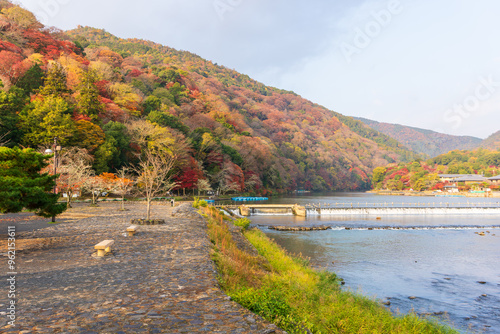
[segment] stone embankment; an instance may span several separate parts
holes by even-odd
[[[313,226],[309,227],[303,226],[269,226],[269,229],[280,231],[322,231],[330,229],[330,227],[326,226]]]
[[[153,218],[166,220],[164,225],[140,225],[134,236],[128,236],[126,230],[133,218],[144,218],[146,207],[139,204],[126,204],[128,211],[119,211],[119,204],[106,202],[97,207],[90,207],[86,204],[78,204],[59,218],[60,224],[47,225],[45,220],[25,214],[13,215],[0,215],[0,225],[2,233],[9,226],[15,225],[19,231],[16,244],[20,246],[16,257],[17,269],[16,282],[17,290],[16,327],[7,326],[5,295],[0,300],[0,332],[5,333],[188,333],[285,333],[232,301],[218,286],[215,269],[210,256],[211,245],[206,235],[204,220],[188,205],[172,208],[168,205],[156,205],[152,207]],[[101,258],[95,256],[94,245],[104,240],[114,240],[111,253]],[[8,266],[4,241],[1,252],[2,266]],[[0,278],[4,283],[7,278],[3,269]],[[29,231],[30,226],[43,228]]]

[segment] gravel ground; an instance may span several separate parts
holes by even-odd
[[[15,327],[9,325],[6,311],[10,301],[7,297],[9,286],[3,283],[0,293],[0,332],[5,333],[285,333],[234,302],[218,287],[214,265],[210,258],[210,246],[203,219],[186,204],[172,209],[168,203],[158,203],[152,207],[153,218],[164,219],[165,225],[140,225],[136,235],[130,238],[125,231],[133,218],[145,218],[145,205],[141,203],[126,203],[127,211],[120,211],[120,204],[115,202],[102,202],[99,207],[91,207],[86,204],[78,204],[57,219],[59,224],[46,224],[51,219],[42,219],[27,213],[12,215],[0,215],[0,231],[3,239],[0,269],[2,283],[7,282],[9,272],[5,244],[5,234],[8,226],[16,226],[16,316]],[[97,258],[94,253],[94,245],[106,239],[114,240],[112,253],[102,258]]]

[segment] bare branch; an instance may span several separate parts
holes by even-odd
[[[150,150],[146,150],[138,165],[132,169],[138,174],[136,182],[139,192],[146,197],[147,205],[147,219],[150,219],[150,207],[153,197],[161,195],[166,193],[175,187],[176,183],[171,181],[171,172],[176,160],[175,157],[165,154],[156,154]]]

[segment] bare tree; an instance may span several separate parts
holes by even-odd
[[[92,158],[85,149],[78,148],[74,147],[61,152],[60,163],[58,167],[58,171],[60,175],[57,181],[58,186],[62,192],[66,193],[67,197],[67,205],[70,209],[73,195],[81,191],[84,186],[84,183],[93,176],[93,171],[91,167]]]
[[[154,197],[166,193],[175,187],[176,183],[171,181],[171,172],[176,160],[174,156],[169,155],[163,152],[162,154],[157,154],[150,150],[146,150],[141,158],[139,164],[135,167],[133,169],[138,175],[136,182],[139,193],[146,197],[147,205],[147,219],[150,219],[151,206],[151,202]]]
[[[248,192],[255,190],[255,189],[257,185],[261,186],[262,184],[261,180],[260,179],[256,174],[252,174],[249,178],[245,180],[244,190]]]
[[[106,193],[114,190],[115,184],[115,178],[107,178],[102,175],[99,176],[92,176],[83,180],[82,188],[90,192],[92,196],[91,206],[98,206],[98,199]],[[108,174],[113,176],[115,174]]]
[[[133,182],[128,174],[128,172],[129,168],[125,167],[122,167],[117,173],[117,177],[115,185],[114,193],[115,193],[121,196],[122,200],[121,209],[121,211],[125,211],[124,204],[124,199],[127,194],[129,194],[132,188],[133,184]]]
[[[200,196],[200,192],[203,191],[211,191],[212,189],[212,188],[208,180],[204,179],[198,179],[196,185],[196,186],[198,190],[198,196]]]

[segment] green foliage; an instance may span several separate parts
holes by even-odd
[[[112,167],[117,166],[117,162],[119,165],[119,151],[116,146],[117,142],[113,137],[109,137],[97,150],[95,153],[95,158],[94,162],[93,167],[97,174],[100,174],[110,172]]]
[[[178,130],[184,134],[188,135],[190,131],[189,127],[183,124],[181,120],[177,117],[162,111],[156,110],[152,110],[149,114],[146,119],[153,123],[155,123],[164,127],[169,127]]]
[[[156,97],[158,96],[151,95],[144,100],[143,105],[143,110],[144,108],[143,115],[148,116],[151,112],[156,110],[156,111],[160,110],[162,104],[160,98]]]
[[[97,121],[99,113],[103,111],[103,106],[99,100],[99,92],[95,84],[98,80],[98,76],[96,72],[92,70],[87,70],[89,71],[83,73],[81,79],[80,83],[78,87],[77,106],[79,113],[85,115],[89,116],[93,121]]]
[[[52,63],[48,71],[45,79],[44,84],[40,89],[39,93],[44,96],[60,96],[69,93],[69,89],[67,88],[66,81],[67,76],[65,71],[63,67],[58,63]]]
[[[16,86],[24,90],[25,94],[29,96],[29,95],[37,90],[44,84],[44,80],[45,74],[42,69],[39,63],[36,63],[16,82]]]
[[[373,172],[372,179],[374,184],[378,184],[378,183],[383,181],[387,170],[387,168],[383,167],[378,167],[373,170]]]
[[[234,221],[234,225],[241,227],[242,227],[243,230],[247,230],[251,222],[248,218],[242,218]]]
[[[66,204],[57,204],[58,196],[52,192],[57,176],[53,176],[46,173],[41,173],[41,170],[48,165],[47,160],[51,157],[38,153],[31,149],[8,148],[0,147],[0,212],[4,213],[11,212],[19,212],[25,209],[33,211],[38,215],[48,217],[62,213],[66,208]]]
[[[242,165],[244,161],[243,159],[237,150],[230,146],[226,146],[228,145],[221,144],[222,152],[230,157],[230,160],[235,164],[239,166],[241,166]]]
[[[226,189],[248,189],[259,194],[282,193],[298,189],[315,190],[365,190],[370,184],[368,173],[376,162],[384,160],[398,162],[414,155],[403,147],[352,120],[301,98],[295,93],[266,86],[245,75],[203,59],[197,55],[142,40],[118,38],[102,30],[84,27],[68,32],[66,36],[75,41],[76,48],[36,27],[27,31],[20,27],[16,32],[21,38],[12,38],[20,51],[17,61],[29,54],[32,61],[39,62],[20,77],[18,83],[25,91],[0,98],[6,105],[0,107],[2,130],[8,133],[10,145],[20,144],[32,146],[47,145],[58,135],[63,146],[72,145],[88,148],[94,159],[93,168],[99,173],[112,172],[126,164],[136,165],[146,142],[152,145],[161,144],[157,137],[168,133],[168,149],[174,151],[178,159],[174,171],[182,176],[187,165],[191,179],[200,178],[210,183],[208,187]],[[147,118],[158,126],[153,132],[129,139],[126,129],[114,127],[117,122],[130,124]],[[92,62],[84,57],[84,48],[92,57]],[[16,98],[29,96],[30,100]],[[62,50],[65,57],[59,58]],[[171,131],[165,127],[182,132]]]
[[[127,131],[126,126],[121,123],[112,121],[103,126],[106,137],[105,141],[95,152],[94,168],[98,174],[115,171],[127,164],[128,160],[127,155],[130,149],[130,138],[126,131]]]
[[[183,100],[184,99],[188,97],[188,93],[185,86],[181,85],[177,82],[168,90],[173,98],[173,102],[178,105],[180,105]]]
[[[290,315],[292,312],[292,307],[287,303],[284,289],[280,286],[274,286],[270,284],[262,287],[260,289],[246,288],[234,292],[231,296],[233,300],[255,313],[263,316],[268,320],[274,323],[278,326],[288,331],[295,332],[298,328],[294,325]]]
[[[24,132],[23,142],[28,145],[37,146],[49,146],[53,141],[53,137],[58,137],[61,145],[65,145],[69,143],[75,131],[75,127],[71,117],[71,113],[72,109],[68,103],[62,97],[50,95],[42,99],[37,99],[22,111],[19,116],[21,124],[21,127]]]
[[[396,317],[378,302],[352,292],[341,290],[338,277],[332,273],[317,271],[307,266],[303,259],[292,257],[257,229],[246,231],[244,235],[258,251],[259,256],[252,256],[238,246],[220,214],[216,211],[207,209],[203,211],[208,217],[208,233],[214,249],[213,258],[218,267],[220,275],[219,280],[226,293],[239,303],[290,333],[457,333],[457,331],[431,320],[425,320],[412,313]]]
[[[180,79],[180,75],[176,70],[172,69],[166,69],[168,70],[164,70],[158,73],[158,77],[164,81],[164,82],[168,83],[172,82],[176,82]]]
[[[23,90],[14,86],[7,92],[0,90],[0,125],[1,133],[6,136],[2,139],[7,141],[7,146],[11,147],[20,144],[23,133],[19,126],[18,127],[19,118],[18,114],[24,107],[28,100],[25,96]]]
[[[194,201],[192,206],[197,209],[199,209],[201,207],[207,207],[208,205],[208,204],[205,200],[201,200],[201,199],[195,197]]]
[[[160,99],[161,103],[165,104],[166,105],[173,105],[175,100],[174,96],[171,93],[168,89],[164,88],[157,88],[153,91],[152,95]]]

